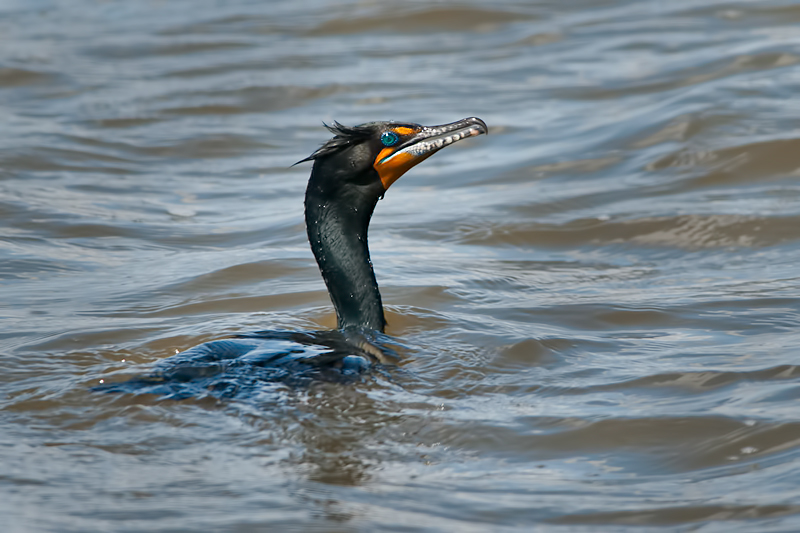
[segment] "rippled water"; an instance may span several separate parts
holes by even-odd
[[[0,507],[5,531],[531,531],[632,531],[654,526],[671,531],[799,531],[800,514],[800,5],[778,1],[653,0],[444,2],[208,1],[132,2],[10,0],[0,5],[0,407]],[[305,239],[301,205],[309,165],[290,166],[328,138],[321,121],[405,120],[434,125],[473,115],[486,119],[491,134],[447,149],[403,177],[379,204],[370,231],[372,256],[402,363],[353,383],[316,383],[305,388],[265,382],[225,400],[208,393],[178,401],[147,394],[97,394],[94,384],[145,374],[161,359],[201,342],[257,329],[309,330],[336,325],[330,302]]]

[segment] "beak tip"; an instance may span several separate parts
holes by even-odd
[[[482,134],[488,135],[489,130],[487,124],[481,119],[477,117],[470,117],[464,120],[472,123],[479,128],[478,134],[484,133]]]

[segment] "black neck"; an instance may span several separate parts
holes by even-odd
[[[306,192],[305,213],[308,238],[336,312],[339,329],[355,327],[375,330],[383,332],[386,324],[380,295],[370,259],[367,240],[368,225],[379,196],[372,190],[374,186],[355,186],[342,190],[334,191],[325,185],[331,180],[319,178],[319,165],[315,164]]]

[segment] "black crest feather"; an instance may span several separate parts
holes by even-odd
[[[310,161],[339,151],[349,146],[362,142],[373,135],[374,129],[373,124],[365,124],[357,126],[346,126],[334,120],[333,125],[323,124],[335,136],[326,142],[309,156],[297,162],[293,166],[303,162]]]

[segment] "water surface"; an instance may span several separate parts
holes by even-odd
[[[800,79],[800,6],[788,1],[657,0],[444,2],[212,1],[131,2],[11,0],[0,6],[0,508],[7,532],[212,531],[631,531],[800,531]],[[378,205],[370,233],[372,256],[402,363],[353,383],[318,382],[304,388],[261,381],[228,398],[206,392],[179,401],[146,394],[98,394],[91,387],[147,373],[158,361],[201,342],[258,329],[310,330],[335,326],[333,310],[305,239],[302,199],[309,166],[290,167],[328,138],[320,123],[395,120],[437,124],[477,115],[490,125],[490,136],[460,142],[404,176]]]

